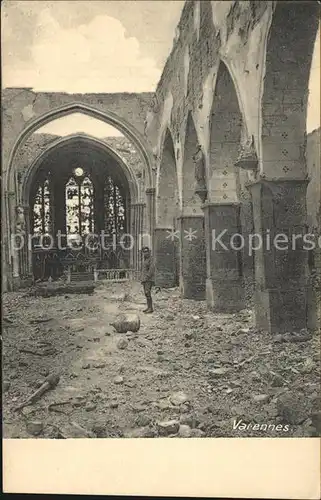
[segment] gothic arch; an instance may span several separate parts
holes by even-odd
[[[14,189],[15,185],[14,172],[14,162],[15,156],[20,146],[26,138],[30,136],[35,131],[53,120],[76,113],[81,113],[104,122],[117,128],[135,144],[144,163],[146,168],[147,180],[149,187],[153,186],[152,166],[153,164],[152,154],[146,142],[139,132],[129,123],[114,113],[107,111],[103,111],[81,103],[75,102],[52,110],[36,118],[29,123],[19,135],[14,145],[10,154],[8,166],[8,172],[6,186],[8,192]]]
[[[236,202],[238,198],[238,172],[235,166],[236,161],[238,157],[244,123],[239,103],[239,99],[235,85],[229,69],[223,61],[220,62],[217,73],[209,123],[210,127],[208,188],[210,201],[221,202],[225,202],[229,201]]]
[[[182,180],[181,178],[182,192],[182,209],[184,214],[190,213],[191,214],[202,214],[200,200],[195,193],[196,182],[195,177],[195,167],[193,157],[196,153],[199,142],[194,120],[192,115],[192,111],[189,111],[186,123],[183,159]]]
[[[40,166],[46,158],[47,158],[55,151],[66,146],[74,144],[86,146],[93,150],[101,151],[106,153],[114,159],[120,167],[127,181],[129,187],[131,199],[131,203],[136,203],[138,198],[138,186],[133,172],[130,166],[126,164],[122,158],[108,145],[104,141],[88,135],[79,133],[77,134],[73,134],[55,141],[35,159],[28,169],[25,176],[22,188],[22,204],[27,206],[31,186],[35,176]]]
[[[161,158],[157,174],[156,195],[156,224],[165,228],[173,227],[174,221],[178,215],[179,196],[178,191],[178,184],[175,151],[172,135],[169,129],[166,128]]]
[[[266,44],[265,72],[263,88],[262,105],[262,168],[267,178],[278,177],[304,178],[306,173],[305,157],[304,159],[309,78],[313,53],[320,17],[320,7],[316,1],[298,2],[284,2],[278,1],[275,6]]]

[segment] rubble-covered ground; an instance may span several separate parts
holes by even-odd
[[[141,311],[146,307],[140,284],[103,282],[97,287],[92,295],[82,294],[61,295],[48,298],[31,296],[30,291],[4,294],[2,316],[3,356],[3,434],[5,438],[142,437],[268,437],[313,436],[320,435],[320,332],[314,332],[311,337],[304,332],[282,336],[255,331],[251,310],[245,310],[238,314],[215,314],[207,311],[205,302],[181,300],[178,290],[162,290],[154,295],[155,314],[145,315]],[[110,324],[122,313],[139,313],[141,326],[137,333],[118,334]],[[15,411],[41,384],[47,375],[60,374],[59,383],[30,405]]]

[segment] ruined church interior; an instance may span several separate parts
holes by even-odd
[[[315,104],[309,100],[311,68],[319,67],[320,9],[319,2],[224,2],[192,0],[183,4],[171,49],[154,92],[72,93],[11,86],[2,88],[2,268],[4,347],[4,433],[9,437],[193,437],[294,436],[320,436],[320,408],[315,409],[320,396],[321,232],[320,124],[312,130],[307,129],[307,116]],[[15,413],[13,408],[58,366],[61,372],[59,385],[42,402]],[[146,303],[139,279],[144,265],[142,247],[149,247],[155,266],[153,315],[140,314]],[[117,314],[139,314],[140,332],[115,333],[112,326]],[[68,399],[66,413],[79,424],[76,430],[57,413],[46,412],[45,406]],[[249,419],[252,414],[263,415],[261,428],[232,426],[231,417]],[[308,233],[316,244],[305,246],[301,238]],[[96,136],[95,123],[106,130]],[[281,234],[281,246],[270,244]],[[60,131],[71,122],[67,135]],[[284,247],[285,235],[293,245]]]

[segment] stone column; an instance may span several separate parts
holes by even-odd
[[[16,233],[16,196],[14,192],[8,192],[8,214],[10,218],[9,222],[10,226],[9,235],[9,242],[8,240],[9,248],[9,252],[11,268],[12,275],[13,281],[13,286],[16,287],[19,282],[19,251],[14,249],[12,244],[13,242],[12,238]]]
[[[207,272],[206,283],[206,296],[208,305],[211,310],[219,312],[234,312],[245,308],[242,260],[240,231],[240,205],[236,202],[228,202],[226,203],[208,203],[203,206],[205,221],[206,249],[206,268]]]
[[[179,267],[180,279],[180,285],[181,293],[183,298],[199,300],[205,300],[206,264],[205,246],[204,225],[204,215],[183,215],[178,218],[178,228],[180,236],[180,263]]]
[[[53,225],[52,229],[56,238],[57,232],[61,231],[62,234],[66,234],[66,210],[65,187],[65,179],[58,179],[53,182],[52,189],[54,203],[53,207]]]
[[[130,227],[130,233],[133,238],[134,247],[131,253],[131,268],[137,271],[139,271],[141,267],[140,248],[140,239],[143,232],[143,225],[144,207],[144,203],[136,203],[131,205],[131,209],[130,212],[131,216]]]
[[[155,230],[154,247],[154,251],[156,274],[155,280],[156,286],[163,288],[171,288],[177,286],[176,262],[175,241],[178,235],[172,228],[165,228],[157,227]]]
[[[154,245],[154,239],[155,217],[155,188],[147,188],[146,191],[146,219],[147,233],[149,236],[150,241],[149,244],[151,248],[152,252],[153,251]]]
[[[255,299],[256,321],[257,327],[272,332],[293,332],[307,327],[307,310],[308,284],[307,280],[308,252],[304,248],[302,236],[293,243],[293,235],[304,235],[306,231],[306,195],[308,180],[293,180],[285,179],[271,180],[261,179],[250,186],[252,195],[255,233],[261,235],[263,243],[255,252]]]
[[[24,248],[20,252],[20,275],[26,278],[32,276],[32,243],[29,244],[29,236],[31,236],[30,225],[30,212],[31,208],[28,206],[24,206],[24,211],[26,227],[25,236],[25,244]]]

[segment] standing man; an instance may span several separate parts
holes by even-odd
[[[143,285],[144,291],[145,296],[147,301],[147,308],[142,312],[147,313],[153,313],[153,307],[151,294],[151,290],[155,283],[155,269],[153,260],[151,254],[149,247],[143,247],[142,250],[143,259],[142,270],[142,274],[141,281]]]

